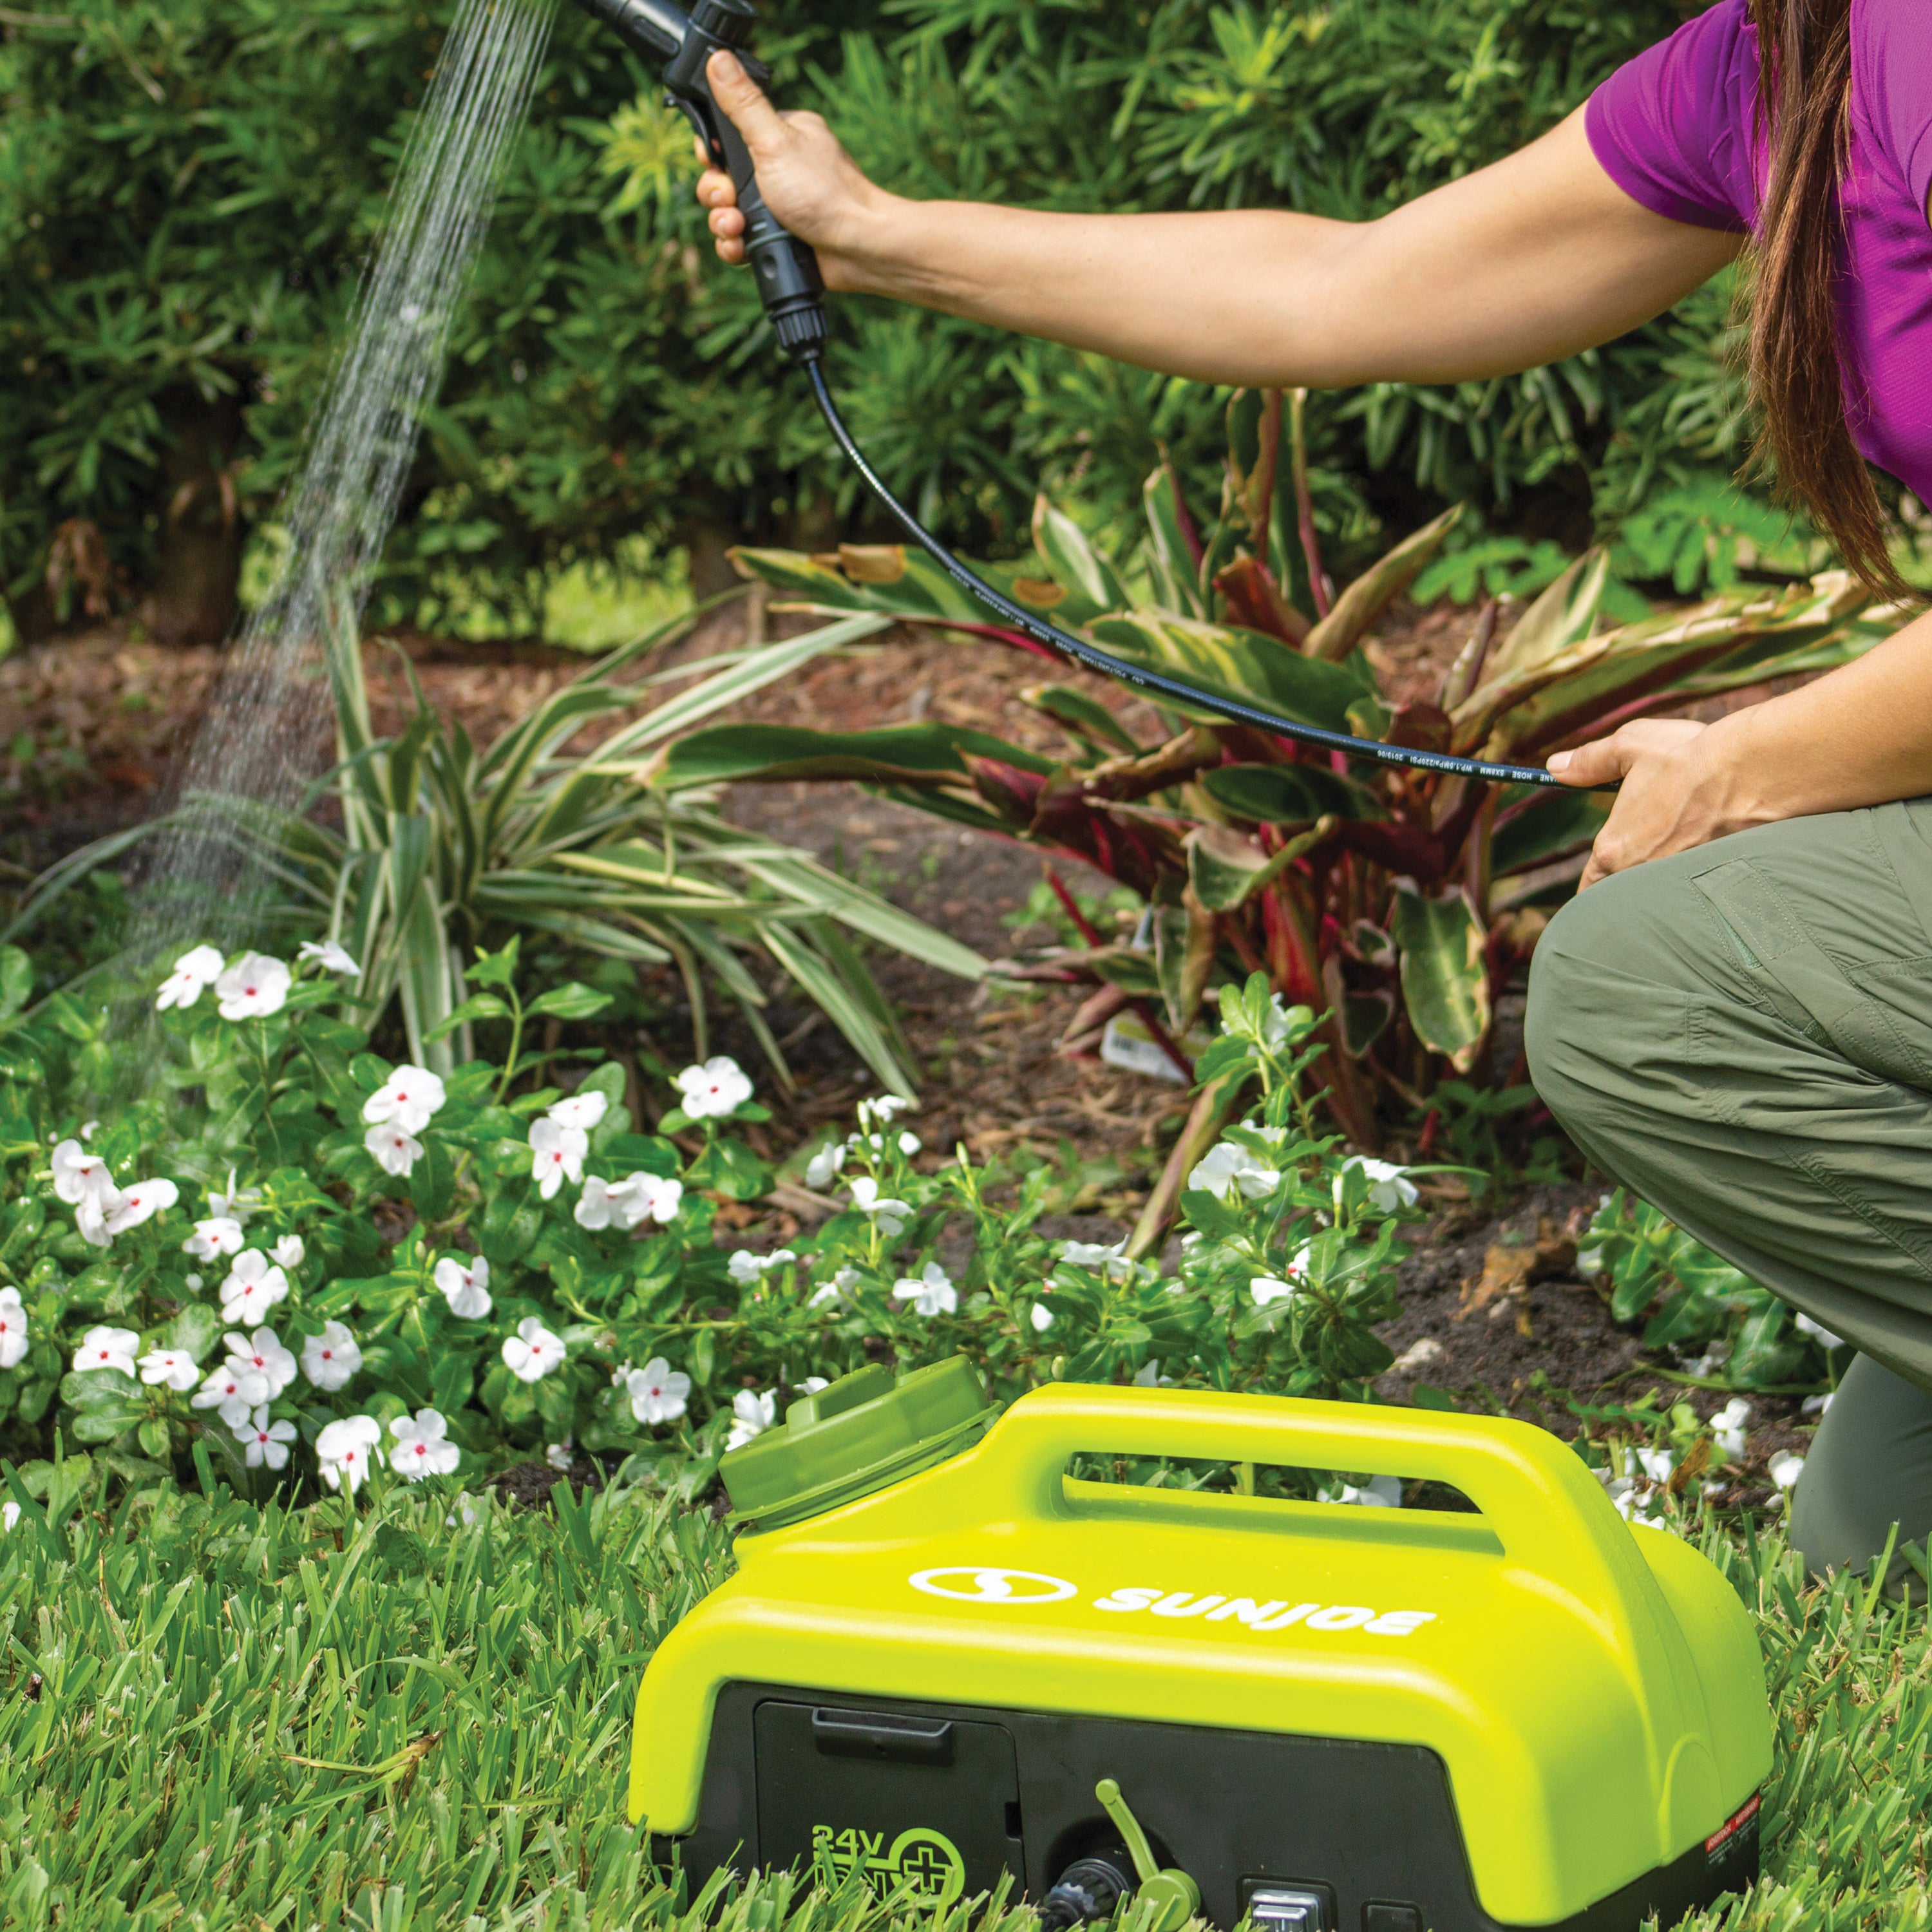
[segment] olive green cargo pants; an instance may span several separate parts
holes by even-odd
[[[1560,912],[1537,947],[1528,992],[1528,1046],[1536,1088],[1589,1159],[1755,1280],[1860,1351],[1816,1436],[1792,1501],[1792,1538],[1812,1569],[1869,1562],[1898,1523],[1899,1544],[1923,1545],[1932,1528],[1932,798],[1759,827],[1604,880]],[[1922,1570],[1901,1554],[1892,1582],[1922,1599]]]

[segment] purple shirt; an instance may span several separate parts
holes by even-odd
[[[1932,182],[1932,0],[1852,0],[1852,72],[1849,160],[1840,194],[1848,244],[1836,292],[1850,426],[1862,452],[1932,503],[1932,230],[1926,211]],[[1596,157],[1616,184],[1647,208],[1679,222],[1743,232],[1754,229],[1766,172],[1766,151],[1754,128],[1759,62],[1757,38],[1744,0],[1724,0],[1619,69],[1592,96],[1585,124]]]

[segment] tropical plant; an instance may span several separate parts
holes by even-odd
[[[1606,806],[1593,794],[1492,785],[1384,767],[1348,770],[1264,733],[1176,708],[1161,712],[1161,736],[1144,742],[1086,686],[1053,681],[1026,694],[1068,740],[1059,759],[939,722],[844,734],[763,725],[718,727],[677,741],[662,763],[662,787],[832,776],[863,781],[932,813],[1082,860],[1134,890],[1149,908],[1142,942],[1054,949],[1024,970],[1096,987],[1070,1029],[1068,1046],[1090,1048],[1130,1001],[1159,1000],[1169,1042],[1182,1042],[1216,988],[1262,968],[1288,999],[1328,1012],[1329,1106],[1358,1146],[1378,1146],[1377,1104],[1410,1110],[1446,1072],[1471,1072],[1488,1048],[1496,996],[1525,962],[1552,903],[1568,893]],[[1445,512],[1331,596],[1310,512],[1299,398],[1236,397],[1220,518],[1200,536],[1168,467],[1146,484],[1147,532],[1136,554],[1116,564],[1098,553],[1072,518],[1041,498],[1033,521],[1037,562],[992,571],[1010,594],[1117,652],[1324,727],[1413,746],[1526,761],[1642,716],[1744,686],[1845,661],[1888,628],[1884,615],[1857,622],[1869,598],[1842,572],[1786,586],[1738,586],[1694,605],[1606,626],[1600,610],[1609,568],[1601,550],[1576,560],[1509,624],[1492,600],[1431,698],[1389,700],[1362,645],[1378,615],[1430,560],[1454,518]],[[874,611],[1035,650],[1028,640],[990,625],[922,555],[896,547],[845,547],[835,557],[748,549],[740,562],[802,606],[832,614]],[[1216,1125],[1206,1096],[1168,1177],[1184,1171]]]
[[[466,966],[472,995],[440,1030],[472,1025],[502,1045],[447,1073],[376,1058],[356,1017],[353,963],[324,942],[295,960],[190,949],[154,992],[158,1028],[172,1042],[146,1094],[95,1122],[80,1117],[111,1045],[104,1008],[64,989],[28,1009],[33,970],[18,949],[0,949],[0,1438],[17,1458],[66,1442],[140,1490],[225,1458],[234,1481],[357,1487],[382,1467],[413,1480],[566,1444],[628,1454],[692,1492],[706,1485],[722,1450],[771,1424],[781,1392],[885,1358],[910,1366],[965,1349],[1004,1396],[1049,1378],[1176,1380],[1360,1400],[1391,1356],[1372,1329],[1394,1312],[1398,1226],[1417,1199],[1402,1171],[1351,1159],[1312,1124],[1312,1014],[1284,1010],[1259,978],[1229,992],[1209,1077],[1260,1094],[1256,1113],[1198,1164],[1181,1204],[1197,1233],[1171,1277],[1112,1248],[1049,1240],[1039,1228],[1050,1180],[955,1160],[922,1166],[897,1096],[860,1102],[856,1132],[818,1149],[802,1177],[831,1211],[812,1236],[776,1252],[727,1252],[713,1238],[719,1208],[764,1197],[773,1174],[736,1130],[770,1119],[739,1066],[718,1056],[677,1075],[677,1101],[647,1132],[632,1109],[632,1075],[612,1060],[563,1093],[523,1028],[527,1014],[584,1015],[599,996],[571,984],[523,1000],[515,940]],[[966,1264],[940,1259],[950,1223],[973,1232]]]
[[[781,1076],[789,1080],[783,1054],[762,1016],[768,997],[745,959],[762,956],[823,1008],[882,1082],[910,1094],[914,1076],[903,1040],[852,938],[888,946],[969,979],[985,969],[978,955],[801,853],[728,824],[702,790],[670,792],[646,784],[658,748],[679,733],[807,662],[881,628],[884,619],[860,615],[785,640],[622,681],[619,674],[686,634],[693,619],[674,619],[586,668],[482,751],[430,705],[410,668],[416,711],[394,741],[373,734],[361,650],[349,632],[338,631],[328,652],[340,763],[316,790],[340,803],[339,831],[310,815],[224,794],[193,794],[176,812],[76,850],[38,880],[6,935],[26,929],[71,885],[156,835],[183,830],[232,845],[253,874],[279,884],[286,918],[342,946],[359,968],[352,998],[358,1024],[373,1030],[397,1004],[410,1058],[443,1074],[470,1049],[466,1018],[452,1033],[445,1023],[462,1007],[464,958],[515,932],[547,934],[575,950],[646,967],[676,962],[688,991],[700,1055],[707,1052],[706,979],[736,1006]],[[562,748],[580,729],[680,682],[689,686],[628,720],[581,757]]]

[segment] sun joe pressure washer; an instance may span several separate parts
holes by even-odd
[[[700,1878],[726,1864],[862,1872],[883,1891],[908,1882],[938,1901],[978,1894],[1009,1873],[1054,1927],[1105,1916],[1130,1892],[1156,1903],[1158,1932],[1174,1932],[1195,1911],[1224,1928],[1247,1915],[1277,1932],[1490,1932],[1501,1926],[1633,1932],[1654,1912],[1666,1926],[1756,1873],[1758,1790],[1770,1767],[1772,1722],[1754,1633],[1733,1590],[1677,1537],[1625,1524],[1575,1453],[1546,1432],[1507,1419],[1189,1390],[1058,1385],[1022,1396],[996,1421],[970,1364],[958,1358],[903,1377],[867,1367],[790,1406],[784,1424],[725,1458],[740,1569],[674,1630],[647,1668],[638,1702],[628,1808],[652,1832],[656,1856]],[[1460,1490],[1480,1513],[1363,1508],[1073,1479],[1069,1462],[1094,1456],[1202,1460],[1426,1478]]]

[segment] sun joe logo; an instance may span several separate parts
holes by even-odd
[[[884,1834],[821,1824],[812,1827],[813,1858],[835,1884],[860,1870],[878,1897],[886,1898],[901,1884],[910,1884],[925,1903],[941,1906],[950,1904],[963,1892],[964,1874],[962,1856],[950,1840],[934,1828],[916,1826],[899,1832],[887,1849]]]
[[[1373,1606],[1168,1591],[1159,1586],[1120,1586],[1093,1600],[1094,1610],[1119,1614],[1143,1613],[1166,1619],[1199,1618],[1210,1624],[1236,1623],[1249,1633],[1269,1633],[1292,1628],[1320,1634],[1359,1630],[1379,1636],[1407,1636],[1436,1618],[1437,1612],[1410,1610],[1378,1610]],[[910,1586],[926,1594],[954,1601],[983,1606],[1046,1606],[1075,1600],[1079,1593],[1075,1582],[1042,1573],[995,1566],[962,1564],[925,1569],[908,1576]]]

